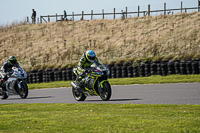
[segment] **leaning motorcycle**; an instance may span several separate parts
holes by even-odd
[[[87,96],[100,96],[100,98],[104,101],[106,101],[110,99],[112,91],[111,92],[111,87],[109,82],[108,82],[107,78],[110,72],[108,68],[105,65],[101,64],[94,63],[88,71],[88,73],[85,73],[85,77],[82,80],[83,84],[81,87],[82,91],[81,92],[77,90],[76,83],[76,81],[72,82],[71,81],[72,88],[72,92],[75,99],[75,100],[79,101],[83,101],[85,100]],[[78,68],[74,68],[73,71],[74,72],[76,76],[78,76],[77,69]]]
[[[23,99],[25,99],[28,95],[28,87],[26,81],[25,81],[27,77],[27,74],[25,70],[19,66],[20,67],[12,67],[12,71],[11,69],[7,74],[7,78],[9,78],[5,81],[6,82],[2,81],[3,83],[1,88],[0,86],[0,93],[1,99],[6,99],[11,95],[18,95]]]

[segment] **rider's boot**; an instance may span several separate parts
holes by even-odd
[[[6,86],[1,83],[0,86],[2,88],[2,92],[1,90],[0,95],[2,95],[4,90],[5,92],[6,90]]]
[[[1,92],[3,92],[3,88],[1,87],[3,87],[1,83],[0,84],[0,88],[2,88],[0,92],[0,97],[3,93]]]
[[[80,76],[76,81],[76,87],[79,92],[82,92],[83,91],[82,87],[83,87],[82,83],[83,85],[82,80],[82,78]]]

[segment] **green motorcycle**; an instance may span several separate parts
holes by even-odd
[[[84,78],[82,79],[83,85],[81,86],[83,91],[81,91],[81,92],[77,90],[76,84],[75,82],[77,81],[71,82],[72,88],[72,92],[75,99],[75,100],[79,101],[83,101],[85,100],[87,96],[100,96],[100,97],[103,101],[107,101],[110,99],[112,91],[111,92],[111,87],[109,82],[108,82],[107,78],[110,72],[108,68],[105,65],[101,64],[96,64],[94,63],[88,71],[88,73],[86,73]],[[73,71],[76,75],[77,76],[78,76],[77,69],[78,68],[74,68]]]

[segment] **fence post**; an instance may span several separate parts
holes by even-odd
[[[29,17],[27,17],[27,25],[29,22]]]
[[[140,10],[140,6],[138,6],[138,16],[139,18]]]
[[[93,10],[91,10],[91,21],[93,18]]]
[[[126,6],[126,19],[127,17],[128,8]]]
[[[42,25],[42,16],[40,16],[40,22]]]
[[[102,9],[102,14],[103,14],[102,18],[104,19],[104,9]]]
[[[150,16],[150,3],[148,6],[148,16]]]
[[[183,5],[182,0],[181,3],[181,12],[182,14]]]
[[[57,21],[57,12],[56,14],[56,23]]]
[[[84,16],[84,11],[82,11],[82,15],[81,20],[85,19],[83,18]]]
[[[74,22],[74,12],[72,12],[72,19]]]
[[[166,14],[166,3],[164,3],[164,17]]]
[[[112,19],[115,19],[115,7],[114,10],[114,17],[113,15],[114,18]]]
[[[48,22],[50,22],[50,18],[48,14]]]
[[[198,12],[200,12],[200,0],[198,0]]]

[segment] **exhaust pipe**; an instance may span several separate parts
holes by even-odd
[[[75,83],[73,82],[71,82],[72,87],[77,88]]]

